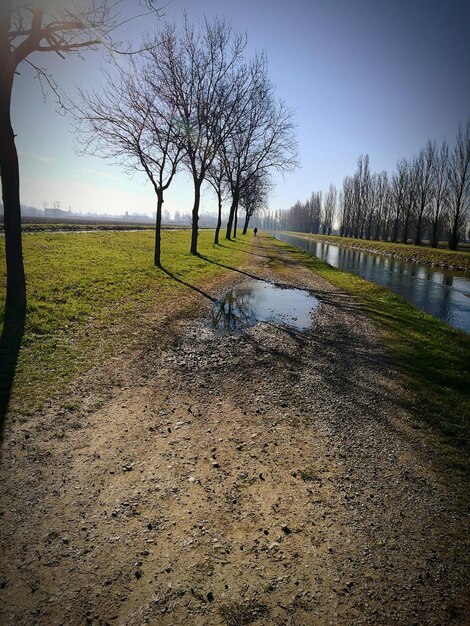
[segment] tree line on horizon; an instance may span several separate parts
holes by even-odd
[[[361,155],[358,160],[356,172],[351,176],[346,176],[339,197],[336,188],[332,184],[323,201],[321,192],[314,192],[306,202],[298,201],[286,211],[279,210],[265,214],[259,221],[261,226],[269,230],[277,229],[320,234],[331,234],[334,220],[340,236],[371,240],[421,244],[426,238],[432,247],[437,247],[442,237],[446,236],[449,249],[455,250],[468,231],[470,215],[470,119],[465,127],[460,126],[454,143],[450,148],[446,139],[438,146],[435,141],[428,141],[415,157],[400,159],[395,170],[390,176],[386,171],[371,174],[368,155]]]

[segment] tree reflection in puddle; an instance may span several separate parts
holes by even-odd
[[[248,281],[242,283],[224,294],[213,306],[209,315],[209,325],[214,329],[225,332],[241,332],[246,328],[260,322],[269,322],[290,327],[300,331],[306,331],[311,325],[311,313],[318,305],[318,300],[307,291],[299,289],[278,287],[273,284],[260,281]]]

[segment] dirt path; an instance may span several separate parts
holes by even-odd
[[[178,321],[172,346],[163,352],[151,345],[135,359],[120,358],[77,385],[65,410],[52,405],[47,413],[9,431],[3,452],[1,516],[2,526],[1,624],[57,624],[182,625],[463,624],[468,623],[465,570],[466,528],[400,404],[401,393],[383,355],[376,332],[350,299],[262,241],[247,243],[247,273],[311,290],[321,300],[311,331],[300,334],[268,324],[258,324],[242,334],[220,336],[200,321]],[[243,273],[233,272],[226,284],[247,279]]]

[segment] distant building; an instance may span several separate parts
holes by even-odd
[[[69,218],[71,217],[71,213],[67,211],[57,208],[49,208],[45,207],[44,210],[44,216],[50,218]]]
[[[138,213],[129,214],[127,210],[125,214],[123,217],[124,220],[127,220],[133,222],[152,222],[153,218],[149,217],[148,215],[142,214],[136,214]]]

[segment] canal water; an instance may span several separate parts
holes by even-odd
[[[407,262],[397,259],[367,252],[283,233],[273,233],[277,239],[299,248],[325,261],[329,264],[342,270],[350,272],[370,281],[377,283],[404,297],[420,309],[465,332],[470,333],[470,275],[465,272],[453,271]]]

